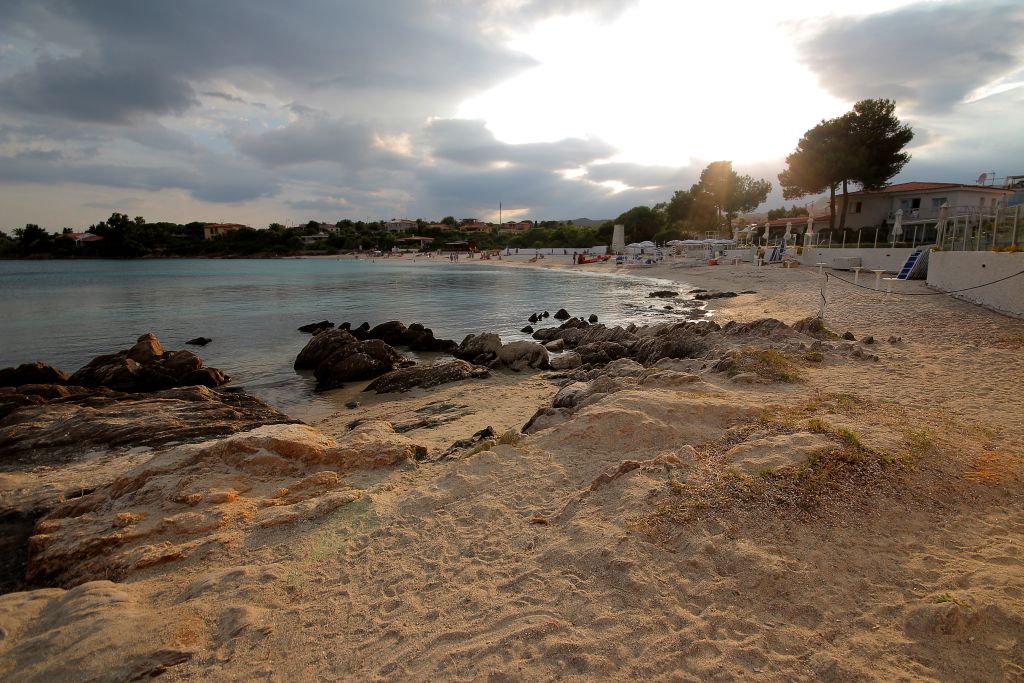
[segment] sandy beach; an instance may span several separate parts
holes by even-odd
[[[893,296],[830,281],[824,325],[842,338],[791,326],[817,313],[823,277],[815,270],[723,266],[680,269],[662,265],[629,274],[658,278],[687,291],[753,292],[707,302],[721,330],[707,353],[690,359],[663,358],[648,366],[626,358],[589,370],[508,372],[395,395],[364,395],[359,405],[301,425],[272,425],[207,442],[137,450],[119,476],[40,521],[32,541],[60,578],[51,587],[0,596],[0,677],[9,680],[124,680],[161,674],[165,680],[742,681],[815,680],[1006,681],[1024,679],[1024,446],[1024,323],[930,291],[922,282],[897,282]],[[725,371],[722,349],[784,359],[788,381],[766,373]],[[490,262],[505,267],[574,268],[568,255],[530,264],[524,256]],[[487,444],[443,452],[487,426],[495,432]],[[37,472],[6,476],[5,488],[30,489]],[[772,317],[786,326],[742,326]],[[614,265],[575,267],[612,274]],[[522,433],[539,408],[549,411]]]

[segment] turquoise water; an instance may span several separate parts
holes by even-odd
[[[505,341],[528,337],[520,332],[532,311],[566,309],[573,315],[597,314],[606,323],[646,322],[682,313],[662,311],[663,301],[647,299],[647,293],[667,283],[647,278],[551,270],[496,267],[473,263],[424,260],[276,259],[248,260],[0,261],[0,368],[39,359],[71,372],[98,355],[129,347],[140,334],[154,331],[166,349],[186,348],[184,341],[201,335],[214,339],[210,346],[193,348],[210,365],[223,369],[240,386],[292,414],[303,414],[312,405],[330,400],[313,392],[313,378],[293,371],[292,361],[310,337],[295,330],[298,326],[323,319],[375,325],[389,320],[424,323],[437,337],[461,340],[468,333],[497,332]]]

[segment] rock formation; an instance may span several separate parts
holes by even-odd
[[[474,378],[486,378],[491,375],[487,368],[473,365],[463,360],[455,360],[447,362],[424,366],[415,366],[392,371],[377,378],[366,387],[365,391],[375,391],[379,394],[384,393],[407,391],[415,387],[427,388],[450,382]]]
[[[226,383],[229,379],[226,374],[215,368],[205,367],[202,358],[187,350],[175,351],[165,351],[153,333],[148,333],[139,337],[134,347],[113,354],[98,356],[66,380],[69,385],[88,387],[104,387],[118,391],[133,392],[156,391],[175,387],[195,385],[215,387]]]

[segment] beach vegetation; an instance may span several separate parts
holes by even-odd
[[[497,440],[497,444],[516,446],[522,441],[523,435],[517,430],[513,429],[509,429],[499,436]]]
[[[790,383],[801,381],[800,370],[792,360],[784,353],[775,349],[762,349],[746,348],[731,352],[724,360],[723,367],[729,376],[735,376],[742,373],[753,373],[764,379],[781,382]]]
[[[466,457],[470,457],[479,453],[491,450],[494,445],[494,441],[490,439],[485,439],[480,441],[471,448],[466,455]]]

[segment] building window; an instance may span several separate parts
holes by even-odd
[[[862,207],[862,202],[858,202],[850,204],[849,213],[852,214],[857,214],[861,213]]]
[[[947,198],[943,197],[939,198],[933,198],[931,201],[931,209],[939,209],[947,202]]]
[[[900,200],[900,208],[904,210],[912,209],[916,209],[920,208],[921,202],[921,198],[914,198],[910,199],[904,199]]]

